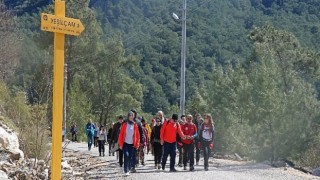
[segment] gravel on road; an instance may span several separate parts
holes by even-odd
[[[172,173],[169,172],[169,159],[168,157],[167,165],[165,170],[158,170],[154,168],[153,156],[150,154],[146,155],[145,160],[145,166],[138,165],[136,173],[132,173],[127,177],[124,176],[123,169],[119,167],[115,156],[109,156],[107,152],[105,157],[99,157],[99,153],[97,147],[91,149],[91,151],[88,151],[86,143],[77,143],[71,142],[66,149],[66,153],[69,153],[68,158],[75,158],[71,156],[78,156],[78,159],[83,160],[81,167],[73,167],[73,175],[81,175],[74,177],[70,176],[67,178],[76,179],[113,179],[148,180],[158,180],[162,179],[173,180],[215,180],[213,179],[222,180],[294,180],[319,179],[319,177],[313,176],[291,168],[274,168],[266,164],[261,163],[257,163],[219,159],[210,159],[209,171],[204,171],[203,162],[201,159],[199,165],[195,167],[195,171],[191,172],[180,167],[176,166],[178,172]],[[81,162],[77,162],[75,166],[80,166]],[[108,146],[106,146],[106,151],[108,150]],[[94,166],[94,168],[90,168],[89,166]]]

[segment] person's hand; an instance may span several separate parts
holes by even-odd
[[[164,140],[160,140],[160,144],[163,145],[164,144]]]
[[[184,141],[186,138],[185,134],[182,138]]]
[[[119,149],[122,150],[124,148],[121,146],[119,146]]]
[[[209,146],[210,149],[212,150],[214,146],[214,144],[212,142]]]

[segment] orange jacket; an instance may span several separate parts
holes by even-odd
[[[160,133],[160,139],[168,143],[172,143],[176,142],[176,136],[177,132],[182,138],[184,136],[183,132],[181,130],[180,124],[176,122],[176,123],[171,120],[167,121],[165,121],[162,126]]]
[[[189,136],[193,136],[195,138],[196,135],[197,137],[197,129],[195,125],[196,124],[191,123],[193,124],[185,123],[187,124],[181,125],[182,133],[183,131],[184,135]],[[194,140],[192,139],[185,139],[181,141],[185,144],[190,144],[194,142]]]
[[[119,136],[118,141],[119,147],[123,148],[124,141],[125,141],[127,125],[127,122],[126,122],[124,123],[123,123],[121,127]],[[135,122],[134,124],[134,129],[133,140],[133,144],[134,148],[138,149],[140,144],[140,136],[137,124]]]

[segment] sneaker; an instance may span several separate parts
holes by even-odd
[[[158,165],[158,169],[161,169],[161,165],[159,163]]]
[[[179,168],[180,167],[182,167],[184,166],[180,163],[178,163]]]
[[[187,168],[188,167],[184,166],[184,170],[187,170]]]
[[[208,167],[205,167],[205,171],[208,171]]]
[[[129,171],[132,173],[136,173],[136,170],[137,169],[133,168]]]
[[[130,176],[130,172],[126,172],[128,173],[125,173],[125,176]]]
[[[190,171],[194,171],[194,167],[192,165],[190,168]]]
[[[175,169],[171,169],[170,172],[177,172],[177,170]]]

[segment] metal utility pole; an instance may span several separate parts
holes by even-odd
[[[67,93],[67,64],[65,64],[64,73],[64,88],[63,107],[64,113],[63,113],[64,129],[63,128],[64,132],[63,132],[64,134],[64,140],[66,139],[67,135],[67,125],[66,110],[67,103],[66,99]]]
[[[186,0],[183,0],[183,5],[182,24],[182,34],[181,53],[181,71],[180,94],[180,116],[185,114],[185,81],[186,63],[186,9],[187,5],[186,4]]]

